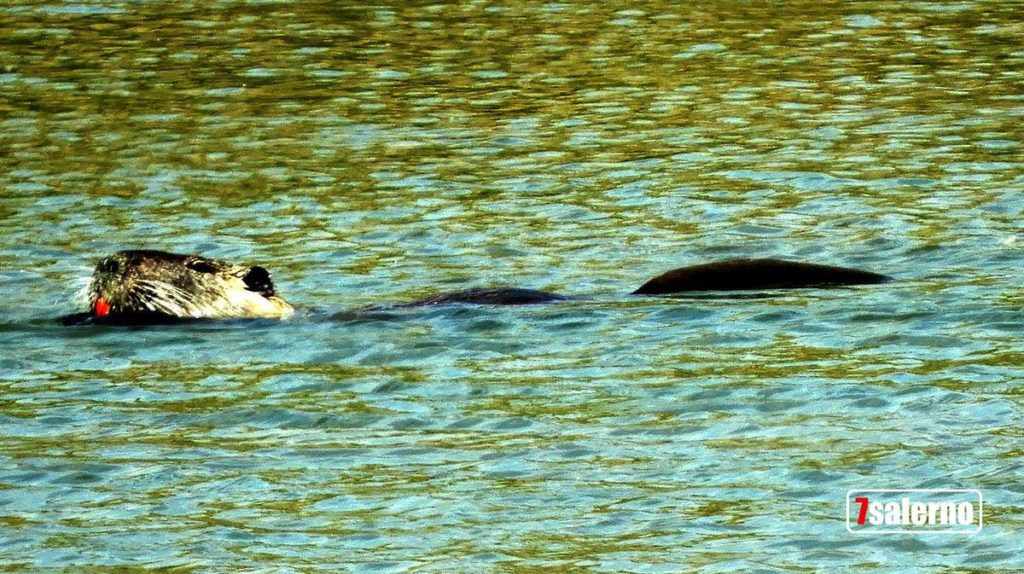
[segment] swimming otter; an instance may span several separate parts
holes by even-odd
[[[293,307],[277,296],[269,271],[259,266],[247,267],[194,255],[182,255],[153,250],[128,250],[118,252],[101,260],[95,268],[88,291],[92,317],[115,323],[139,323],[156,322],[167,319],[254,318],[283,318],[293,313]]]
[[[66,325],[84,321],[120,324],[135,324],[190,319],[248,318],[283,318],[293,314],[293,308],[278,296],[268,271],[260,266],[247,267],[194,255],[184,255],[152,250],[127,250],[101,259],[95,270],[88,291],[91,312],[64,317]],[[849,268],[772,259],[734,259],[674,269],[650,280],[632,293],[638,295],[665,295],[691,292],[783,289],[883,283],[892,279],[888,276]],[[536,304],[571,299],[565,296],[538,290],[505,287],[460,290],[397,305],[391,307],[413,307],[450,304],[511,305]]]

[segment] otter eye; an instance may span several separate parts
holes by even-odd
[[[206,260],[197,259],[195,260],[189,261],[185,264],[188,268],[200,273],[215,273],[218,269],[218,268]]]
[[[115,273],[119,270],[119,265],[117,261],[113,259],[109,258],[105,258],[99,262],[97,266],[97,271],[104,273]]]
[[[266,297],[271,297],[275,293],[273,284],[269,273],[265,268],[258,266],[252,266],[242,278],[248,290],[258,293]]]

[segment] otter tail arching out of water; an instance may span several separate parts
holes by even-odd
[[[192,319],[266,318],[285,318],[293,313],[293,307],[278,296],[268,270],[259,266],[248,267],[195,255],[184,255],[152,250],[126,250],[102,259],[95,268],[88,291],[90,311],[61,318],[65,324],[96,323],[123,324],[142,324]],[[648,281],[631,294],[638,295],[667,295],[706,291],[765,290],[876,284],[892,280],[887,276],[857,269],[772,259],[733,259],[671,270]],[[485,305],[520,305],[546,303],[572,299],[563,295],[531,289],[502,287],[460,290],[392,306],[411,307],[456,304]]]

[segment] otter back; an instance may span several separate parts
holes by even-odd
[[[640,295],[654,295],[701,291],[726,291],[783,289],[883,283],[892,280],[888,276],[850,268],[773,259],[735,259],[674,269],[649,280],[632,293]]]

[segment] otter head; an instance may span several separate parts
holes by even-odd
[[[118,252],[101,260],[96,267],[88,289],[91,312],[94,317],[120,321],[143,321],[164,318],[176,319],[197,318],[281,318],[292,314],[293,308],[276,294],[269,272],[260,266],[247,267],[194,255],[185,255],[149,250],[129,250]]]

